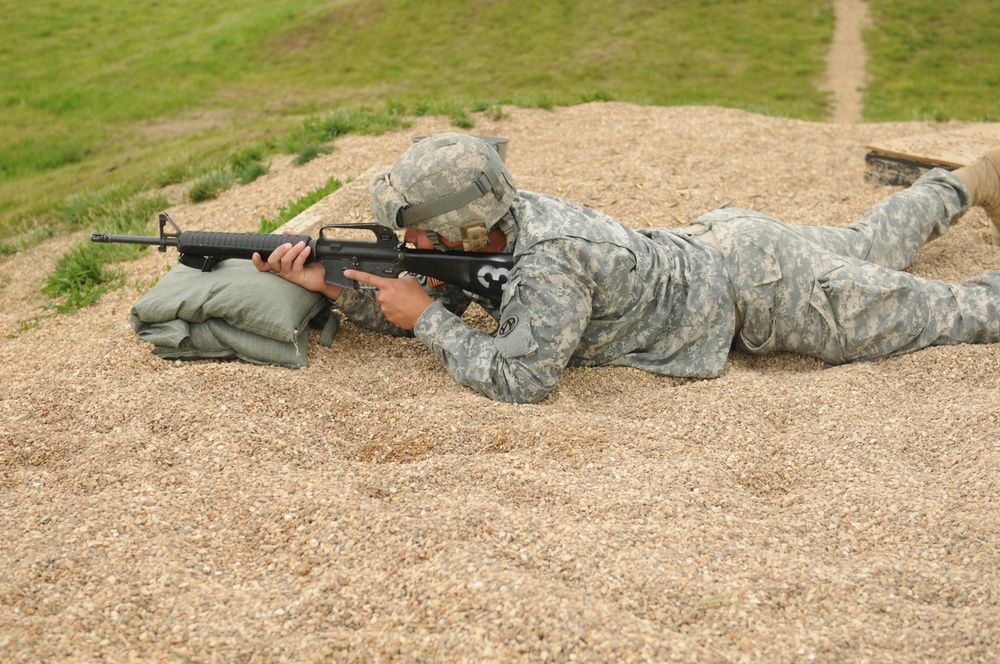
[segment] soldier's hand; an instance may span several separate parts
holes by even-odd
[[[386,278],[355,270],[344,270],[345,277],[373,287],[379,290],[376,299],[386,320],[403,329],[412,330],[420,316],[433,302],[418,280],[412,277]]]
[[[315,261],[306,263],[312,250],[305,242],[301,241],[294,245],[287,243],[278,247],[272,251],[267,261],[264,261],[258,253],[253,253],[252,260],[255,267],[262,272],[270,272],[288,281],[311,291],[318,292],[333,300],[337,298],[344,291],[342,287],[330,285],[325,282],[325,270],[322,264]]]

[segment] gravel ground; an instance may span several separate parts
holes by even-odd
[[[570,369],[550,399],[536,406],[496,405],[453,383],[433,355],[417,341],[384,338],[345,323],[331,350],[311,342],[308,368],[295,371],[236,362],[158,360],[128,327],[128,310],[176,258],[155,253],[127,266],[128,286],[76,315],[46,317],[39,289],[52,262],[75,238],[62,238],[5,261],[0,272],[0,357],[4,367],[0,400],[0,658],[6,660],[330,661],[994,661],[1000,654],[1000,517],[997,510],[1000,346],[938,348],[874,363],[832,368],[798,356],[732,357],[722,378],[708,381],[665,378],[625,368]],[[951,124],[817,124],[715,108],[653,108],[603,103],[549,111],[510,109],[503,119],[480,118],[475,132],[510,137],[508,163],[522,188],[552,193],[605,210],[630,225],[674,227],[731,199],[792,222],[846,225],[893,189],[864,182],[865,143],[966,126]],[[269,175],[209,203],[175,206],[170,213],[186,230],[254,231],[260,218],[334,176],[346,181],[395,158],[416,136],[449,129],[443,121],[424,119],[406,131],[378,137],[343,137],[334,152],[300,168],[277,158]],[[1000,266],[1000,249],[989,245],[985,216],[977,209],[919,256],[914,273],[955,281]],[[334,221],[366,218],[361,179],[329,199]]]

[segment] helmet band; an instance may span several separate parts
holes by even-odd
[[[409,226],[459,209],[481,198],[491,192],[495,195],[498,201],[502,200],[503,190],[500,178],[502,162],[496,150],[491,150],[488,162],[484,171],[465,189],[445,197],[414,206],[402,208],[399,212],[400,217],[389,217],[396,218],[399,226]]]

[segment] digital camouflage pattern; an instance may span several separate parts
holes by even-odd
[[[619,364],[677,376],[712,377],[720,375],[734,334],[734,309],[721,252],[702,240],[659,229],[635,232],[605,214],[549,196],[520,191],[512,208],[514,265],[501,307],[484,306],[498,320],[499,330],[494,337],[467,325],[458,318],[472,299],[447,292],[421,316],[414,331],[442,360],[455,380],[499,401],[538,402],[552,390],[566,366]],[[370,295],[346,291],[337,302],[349,317],[373,329],[398,334],[403,332],[383,320]]]
[[[861,221],[849,228],[791,226],[754,212],[727,208],[709,213],[694,221],[712,228],[723,250],[682,230],[649,229],[633,231],[604,214],[550,196],[520,191],[512,207],[515,266],[501,307],[481,302],[500,325],[495,337],[468,326],[459,318],[473,298],[449,286],[428,290],[437,301],[421,315],[413,332],[443,360],[454,380],[496,400],[537,403],[552,390],[566,366],[618,364],[674,376],[713,377],[720,375],[734,337],[734,306],[738,306],[744,323],[737,344],[750,352],[793,351],[837,363],[876,358],[938,344],[1000,341],[1000,272],[991,272],[958,285],[921,279],[904,272],[924,243],[944,232],[970,206],[969,194],[953,174],[937,169],[869,211]],[[411,335],[385,321],[371,292],[346,290],[336,304],[357,323],[390,334]]]
[[[378,173],[369,185],[370,204],[376,223],[395,229],[407,227],[434,231],[452,241],[463,240],[462,230],[471,222],[480,222],[486,230],[503,216],[510,207],[516,194],[514,181],[496,149],[482,139],[456,133],[447,133],[424,138],[404,153],[389,170]]]
[[[751,211],[723,209],[707,214],[699,220],[713,229],[723,249],[743,321],[739,346],[756,354],[787,350],[819,358],[833,364],[874,359],[936,345],[1000,342],[1000,272],[989,272],[959,284],[922,279],[904,271],[927,241],[937,237],[966,212],[971,202],[968,192],[954,174],[938,169],[928,172],[910,188],[899,192],[869,210],[860,222],[847,228],[787,225]]]

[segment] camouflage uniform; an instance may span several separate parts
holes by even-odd
[[[727,209],[711,212],[698,220],[712,228],[723,250],[743,322],[737,346],[757,354],[786,350],[822,359],[832,364],[875,359],[937,345],[965,343],[991,343],[1000,341],[1000,272],[991,271],[957,285],[919,278],[905,271],[926,242],[937,237],[966,212],[971,202],[969,193],[956,176],[944,170],[932,170],[910,188],[897,193],[871,209],[859,223],[847,228],[786,225],[758,213]]]
[[[419,318],[413,333],[441,358],[454,380],[496,400],[537,403],[552,390],[566,366],[623,365],[674,376],[719,377],[735,334],[735,310],[738,306],[744,324],[737,341],[750,352],[795,351],[837,363],[881,357],[934,344],[999,341],[1000,273],[991,273],[957,286],[920,279],[902,272],[925,242],[943,232],[969,206],[969,194],[952,174],[934,170],[909,189],[889,198],[848,229],[790,226],[754,212],[735,209],[716,210],[694,221],[716,233],[721,250],[696,233],[698,228],[630,230],[605,214],[552,197],[520,190],[508,217],[514,229],[510,250],[516,260],[501,307],[479,302],[500,324],[495,337],[466,325],[459,317],[475,297],[448,286],[428,290],[436,300]],[[336,304],[350,317],[366,327],[393,334],[410,335],[384,320],[370,291],[345,291]]]

